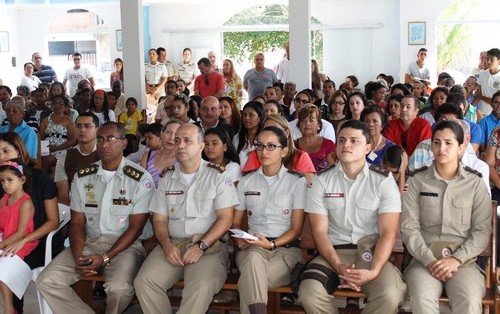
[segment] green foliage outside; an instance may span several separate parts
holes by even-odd
[[[282,49],[286,41],[288,41],[288,32],[282,31],[253,31],[249,32],[223,32],[224,55],[229,58],[237,62],[247,61],[252,62],[255,52],[260,51],[267,52],[276,49]],[[279,25],[288,24],[288,18],[289,16],[288,7],[283,5],[269,5],[267,6],[255,6],[237,14],[227,21],[224,25]],[[311,34],[311,54],[322,66],[323,54],[323,36],[321,31],[313,31]],[[318,20],[311,18],[311,24],[319,24]]]
[[[441,24],[438,29],[437,40],[438,62],[437,67],[438,73],[447,68],[452,68],[467,74],[470,70],[468,67],[469,63],[469,58],[471,54],[470,39],[470,27],[466,24],[455,23],[453,24]],[[449,6],[441,15],[438,19],[444,21],[457,21],[466,20],[471,12],[478,6],[480,0],[457,0]]]

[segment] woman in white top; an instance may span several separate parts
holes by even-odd
[[[235,243],[240,249],[236,256],[236,262],[241,274],[238,283],[241,313],[265,313],[268,299],[268,289],[290,284],[290,274],[297,262],[302,262],[302,258],[299,239],[305,216],[304,209],[305,205],[307,184],[305,178],[289,171],[283,164],[283,160],[288,151],[286,133],[278,127],[271,126],[263,129],[259,134],[255,144],[261,165],[259,169],[244,176],[237,187],[240,203],[235,209],[232,228],[241,229],[244,212],[248,212],[248,232],[256,237],[255,241],[235,238]]]
[[[32,62],[28,62],[24,64],[24,75],[21,80],[21,84],[22,86],[26,86],[29,88],[30,92],[34,90],[42,83],[40,79],[36,76],[33,75],[34,68],[34,64]]]
[[[107,95],[104,90],[99,89],[94,91],[93,95],[91,99],[90,107],[89,111],[95,114],[99,119],[99,125],[103,125],[106,122],[112,121],[115,122],[116,120],[113,110],[109,109],[109,104],[108,100]]]

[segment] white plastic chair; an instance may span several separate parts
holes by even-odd
[[[58,231],[69,223],[71,217],[70,212],[70,208],[66,205],[58,203],[59,215],[59,221],[60,219],[59,227],[55,230],[52,231],[47,235],[46,242],[45,259],[44,266],[33,269],[31,273],[31,280],[36,283],[36,279],[43,270],[52,260],[52,241],[53,237]],[[39,291],[37,291],[40,313],[43,314],[52,314],[52,311],[45,300],[42,296]]]

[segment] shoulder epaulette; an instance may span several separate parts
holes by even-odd
[[[390,172],[381,168],[377,167],[373,165],[370,165],[369,168],[369,170],[373,171],[384,176],[389,176],[389,174]]]
[[[137,169],[129,165],[125,166],[124,165],[123,170],[124,174],[137,181],[141,180],[140,179],[144,173],[144,172]]]
[[[331,165],[319,171],[318,172],[317,174],[319,175],[328,171],[329,170],[334,169],[336,165],[334,164]]]
[[[296,175],[300,177],[303,177],[304,175],[303,173],[299,171],[291,170],[289,168],[288,173]]]
[[[469,167],[470,166],[464,166],[463,168],[467,171],[472,173],[475,174],[481,178],[483,177],[482,173],[481,173],[478,171]]]
[[[219,173],[223,173],[226,169],[227,168],[217,163],[215,163],[209,162],[207,166],[211,168],[212,168],[216,169]]]
[[[252,173],[253,173],[259,169],[257,168],[258,169],[250,170],[245,172],[244,171],[242,175],[243,177]]]
[[[98,171],[99,167],[100,166],[96,164],[92,164],[87,166],[82,167],[77,170],[78,177],[84,177],[88,175],[94,174]]]
[[[415,170],[408,173],[408,176],[412,176],[420,172],[424,171],[428,169],[428,166],[423,166],[423,167],[416,169]]]
[[[162,178],[166,175],[166,173],[170,171],[174,171],[175,170],[175,166],[173,164],[172,166],[164,168],[161,172],[159,176]]]

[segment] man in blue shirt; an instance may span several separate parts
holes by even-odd
[[[483,151],[485,151],[486,146],[488,139],[492,132],[496,127],[500,126],[500,91],[498,91],[492,95],[492,110],[491,114],[482,119],[478,124],[481,129],[481,146]]]
[[[6,117],[7,122],[6,125],[0,127],[0,133],[11,132],[15,132],[20,136],[24,143],[29,154],[32,159],[36,159],[38,150],[38,138],[36,134],[32,128],[27,125],[23,119],[25,114],[25,110],[24,99],[18,96],[14,96],[5,107]]]

